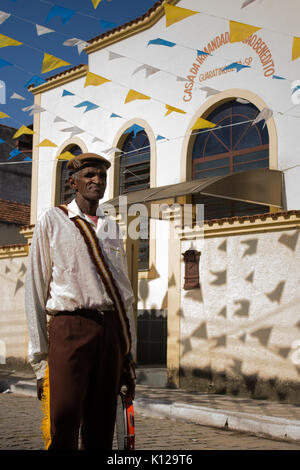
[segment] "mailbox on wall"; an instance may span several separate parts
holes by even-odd
[[[200,288],[199,275],[199,264],[201,252],[196,250],[190,249],[183,253],[185,268],[185,274],[184,278],[185,280],[183,288],[186,290]]]

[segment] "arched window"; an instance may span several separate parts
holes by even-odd
[[[63,160],[58,163],[58,170],[60,174],[59,183],[59,204],[66,203],[70,202],[75,196],[74,191],[70,187],[67,182],[68,176],[68,171],[66,166],[68,162]],[[74,144],[65,148],[61,153],[67,151],[74,155],[74,156],[78,155],[82,153],[82,149],[78,145]]]
[[[150,142],[144,128],[135,124],[126,130],[121,139],[122,144],[118,146],[122,151],[122,154],[119,160],[119,195],[125,195],[130,192],[150,188]],[[138,262],[139,270],[145,270],[149,269],[149,237],[147,239],[139,238],[139,255]],[[149,229],[148,220],[143,221],[141,218],[141,225],[140,230],[143,231],[143,225],[147,223],[147,233],[149,234]]]
[[[208,130],[210,132],[196,131],[192,152],[192,179],[198,179],[226,175],[253,169],[269,168],[269,138],[267,128],[263,119],[254,125],[253,121],[260,111],[251,103],[239,103],[236,99],[222,104],[205,117],[208,121],[215,123],[217,127]],[[270,207],[211,197],[199,196],[193,197],[193,203],[204,203],[205,219],[247,215],[251,214],[268,212]]]

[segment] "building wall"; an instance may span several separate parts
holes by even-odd
[[[19,225],[11,223],[1,222],[0,223],[0,245],[2,246],[6,245],[17,244],[26,243],[26,239],[19,233]]]
[[[295,401],[299,399],[300,367],[299,265],[300,261],[300,230],[296,228],[291,230],[284,230],[207,238],[199,249],[199,241],[194,243],[194,248],[201,250],[200,265],[200,289],[186,291],[181,287],[181,301],[182,311],[180,327],[180,385],[184,387],[214,393],[230,393],[234,395]],[[191,247],[191,241],[183,240],[181,247],[182,253]],[[184,266],[182,261],[181,267],[182,281],[184,274]]]
[[[24,256],[0,258],[0,276],[1,280],[0,287],[1,306],[0,313],[0,347],[2,351],[1,358],[2,363],[10,363],[14,365],[27,363],[27,328],[24,301],[24,281],[28,257]]]

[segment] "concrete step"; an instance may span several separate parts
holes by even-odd
[[[160,388],[165,388],[167,384],[167,368],[145,367],[139,367],[136,369],[137,385],[146,385],[151,387]]]

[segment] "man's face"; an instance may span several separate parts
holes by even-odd
[[[79,171],[77,175],[69,178],[69,183],[72,188],[82,196],[85,200],[95,201],[99,200],[103,198],[106,187],[107,173],[107,169],[104,163],[92,163],[87,167]]]

